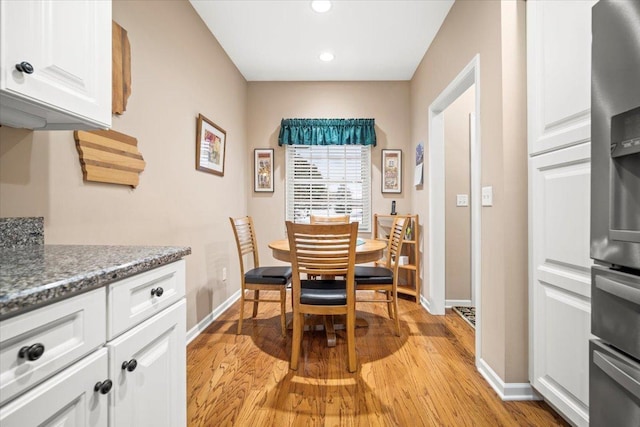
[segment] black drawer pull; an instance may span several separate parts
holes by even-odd
[[[137,365],[137,362],[135,358],[134,358],[129,361],[126,361],[122,363],[122,369],[125,370],[125,368],[128,372],[132,372],[136,369]]]
[[[156,296],[158,297],[162,296],[164,291],[162,287],[157,287],[159,288],[152,288],[151,290],[151,294],[152,296]]]
[[[111,389],[113,384],[111,380],[108,379],[102,382],[97,382],[94,387],[94,391],[97,392],[99,391],[102,394],[108,394]]]
[[[32,74],[34,71],[34,67],[28,62],[24,61],[15,65],[16,70],[28,74]]]
[[[19,358],[26,358],[30,361],[34,361],[39,359],[44,353],[45,349],[44,345],[40,343],[37,343],[30,346],[25,346],[20,349],[18,355]]]

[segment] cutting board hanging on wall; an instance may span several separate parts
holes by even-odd
[[[123,114],[126,109],[127,101],[131,93],[131,50],[126,30],[112,20],[112,113],[119,115]]]
[[[84,180],[89,181],[128,185],[136,188],[139,182],[139,174],[144,170],[146,163],[137,147],[137,139],[133,137],[111,130],[100,130],[96,131],[75,131],[74,136],[82,167]]]

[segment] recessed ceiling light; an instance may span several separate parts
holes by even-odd
[[[331,7],[331,2],[327,0],[315,0],[311,2],[311,6],[313,10],[319,13],[323,13],[328,11]]]
[[[320,60],[326,62],[332,61],[334,59],[334,55],[330,52],[323,52],[319,57]]]

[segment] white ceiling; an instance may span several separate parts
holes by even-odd
[[[369,1],[335,0],[327,13],[319,14],[311,9],[309,0],[189,0],[195,9],[247,81],[347,81],[410,80],[455,0],[375,0]],[[330,62],[319,61],[319,54],[330,50],[336,58]]]

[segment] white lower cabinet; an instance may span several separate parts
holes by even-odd
[[[0,409],[0,425],[4,427],[31,426],[73,426],[104,427],[108,426],[108,407],[109,393],[103,394],[100,390],[94,391],[95,385],[108,379],[108,356],[106,348],[102,348],[81,360],[69,368],[11,402]]]
[[[0,427],[46,426],[177,427],[186,426],[186,304],[184,296],[185,262],[181,260],[111,284],[101,288],[0,322],[0,402]],[[145,308],[146,315],[137,317],[112,338],[107,337],[107,325],[128,306]],[[124,284],[130,292],[112,292]],[[135,298],[128,298],[132,294],[140,294]]]
[[[530,347],[531,351],[530,380],[535,389],[566,418],[579,427],[588,425],[589,389],[589,352],[591,297],[591,283],[590,270],[592,263],[589,256],[590,158],[590,144],[586,143],[536,156],[530,159],[530,203],[531,283],[530,318],[531,326]]]
[[[183,299],[164,311],[107,344],[109,351],[109,366],[114,384],[114,388],[111,398],[112,419],[111,426],[141,426],[168,427],[184,425],[186,418],[186,361],[185,332],[186,303]]]

